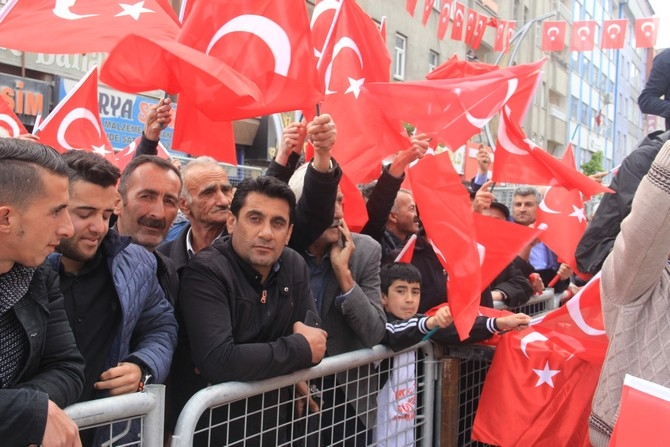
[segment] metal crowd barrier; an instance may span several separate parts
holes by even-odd
[[[435,358],[442,363],[441,375],[438,381],[438,388],[440,395],[438,401],[442,404],[439,439],[439,446],[444,447],[481,447],[489,445],[480,442],[471,440],[471,431],[478,405],[479,399],[487,373],[491,363],[495,349],[490,346],[473,344],[460,346],[435,346]],[[547,288],[541,295],[535,296],[522,306],[510,309],[501,302],[494,302],[496,309],[507,309],[514,312],[523,312],[530,316],[535,316],[557,308],[559,304],[560,295],[555,296],[553,288]]]
[[[327,358],[315,367],[288,375],[252,383],[230,382],[209,387],[198,392],[189,401],[181,412],[172,439],[172,447],[185,447],[193,445],[290,445],[309,446],[332,445],[345,442],[349,445],[385,445],[384,436],[376,425],[376,413],[390,408],[376,408],[378,383],[384,383],[389,371],[386,361],[398,355],[386,347],[380,345],[370,349],[365,349]],[[434,401],[437,370],[430,343],[425,342],[404,352],[415,353],[415,360],[405,365],[415,372],[416,394],[409,404],[416,403],[415,412],[403,415],[402,420],[410,422],[400,433],[395,425],[391,437],[403,435],[413,439],[412,445],[434,447]],[[318,388],[315,392],[323,397],[339,395],[334,401],[333,413],[326,421],[328,410],[312,413],[307,409],[299,418],[295,416],[296,403],[301,399],[285,391],[300,382],[306,382]],[[356,415],[353,409],[362,398],[370,404],[367,410]],[[407,397],[404,393],[389,403],[395,409]],[[338,429],[342,429],[343,436],[334,435]]]
[[[501,301],[494,301],[494,307],[497,309],[502,309],[509,310],[516,313],[523,313],[532,316],[558,308],[560,304],[558,298],[560,297],[554,294],[554,288],[546,288],[542,294],[531,297],[528,302],[521,306],[510,308]]]
[[[66,408],[65,412],[77,425],[81,431],[95,428],[98,436],[104,436],[105,440],[102,446],[119,446],[118,440],[127,434],[130,429],[132,423],[139,424],[141,431],[139,439],[122,443],[126,446],[163,447],[163,440],[165,389],[165,385],[147,385],[144,392],[124,395],[94,400],[75,404]],[[121,434],[117,427],[112,434],[112,425],[121,426]]]
[[[407,364],[399,364],[399,354],[382,345],[327,358],[315,367],[288,375],[257,382],[230,382],[209,387],[195,394],[181,412],[171,442],[171,447],[185,447],[207,445],[292,445],[308,447],[335,444],[339,441],[366,438],[363,445],[386,445],[377,425],[376,413],[390,408],[377,408],[378,389],[389,379],[389,359],[395,358],[395,367],[407,367],[416,373],[415,413],[405,417],[412,422],[405,431],[416,446],[464,447],[486,445],[469,439],[482,387],[495,349],[484,345],[440,346],[424,342],[402,353],[415,353],[415,359],[410,357]],[[121,444],[126,446],[163,447],[164,385],[147,385],[147,392],[127,395],[76,404],[65,410],[80,428],[106,427],[126,421],[141,420],[142,434],[136,442]],[[304,400],[293,395],[293,385],[304,381],[313,387],[314,396],[338,396],[331,419],[324,421],[324,412],[315,413],[306,408],[301,416],[296,416],[298,402]],[[553,309],[557,304],[552,289],[547,290],[524,305],[512,310],[533,316]],[[367,401],[367,409],[356,414],[353,408],[360,400]],[[334,435],[336,426],[344,426],[342,438]],[[110,434],[108,446],[119,446]],[[396,404],[408,396],[398,396],[398,401],[391,401],[390,405]],[[389,430],[391,437],[398,436],[397,431]],[[240,431],[234,440],[230,433]],[[323,432],[330,433],[331,438],[324,438]]]

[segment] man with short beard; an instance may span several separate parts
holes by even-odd
[[[161,384],[167,377],[177,338],[177,325],[172,307],[166,299],[156,277],[156,260],[149,252],[109,229],[109,221],[118,200],[116,185],[120,175],[119,169],[98,155],[76,150],[64,154],[68,169],[70,200],[68,208],[74,227],[74,236],[62,240],[56,250],[60,253],[49,256],[52,267],[59,273],[62,291],[65,299],[65,309],[79,349],[86,361],[84,386],[81,401],[141,391],[149,379]],[[137,425],[124,440],[136,440],[139,429]],[[126,428],[124,423],[114,427],[115,432]],[[92,440],[94,434],[88,433],[85,445]]]

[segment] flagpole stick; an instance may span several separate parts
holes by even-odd
[[[560,275],[556,274],[553,279],[548,283],[548,286],[549,288],[554,287],[554,286],[560,279]]]
[[[440,327],[436,327],[432,329],[422,338],[422,341],[426,341],[430,339],[437,331],[439,328]]]

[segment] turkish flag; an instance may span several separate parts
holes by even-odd
[[[164,0],[152,0],[136,1],[127,3],[108,0],[80,0],[76,1],[32,0],[28,1],[10,0],[0,11],[0,46],[13,49],[32,52],[66,54],[100,52],[107,52],[127,34],[140,31],[149,38],[173,40],[179,32],[179,25],[174,14],[166,12]],[[37,37],[35,33],[48,32],[48,36]]]
[[[422,25],[424,25],[425,26],[430,16],[431,11],[432,11],[435,0],[424,0],[424,8],[422,18]]]
[[[510,21],[507,21],[507,26],[506,35],[504,43],[504,47],[506,52],[510,48],[511,42],[511,40],[515,32],[515,29],[516,21]]]
[[[628,19],[617,19],[615,20],[605,20],[603,23],[601,41],[601,49],[623,49],[627,30]]]
[[[506,33],[507,21],[503,20],[499,20],[496,27],[496,34],[494,44],[494,51],[501,52],[506,51],[505,44]]]
[[[668,429],[668,420],[670,420],[670,389],[659,384],[625,374],[619,413],[609,446],[614,447],[624,447],[638,445],[643,445],[647,447],[659,447],[666,446],[670,437],[670,433]]]
[[[604,192],[612,192],[610,189],[593,180],[562,162],[543,150],[528,139],[518,124],[510,118],[509,112],[506,107],[502,112],[499,125],[495,156],[496,168],[493,172],[492,177],[493,182],[505,182],[537,185],[560,186],[570,189],[576,189],[580,191],[587,197]]]
[[[387,18],[386,16],[382,16],[379,26],[380,35],[385,44],[387,41]]]
[[[599,272],[573,297],[564,305],[550,312],[533,324],[534,329],[545,336],[557,345],[585,361],[596,365],[601,366],[604,360],[608,345],[608,340],[604,327],[600,294],[600,286],[601,276]]]
[[[417,235],[413,233],[405,243],[402,249],[395,258],[394,262],[398,262],[411,263],[415,246],[416,245]]]
[[[343,209],[344,219],[350,231],[358,233],[363,229],[368,220],[367,208],[364,200],[356,184],[344,173],[339,184],[340,189],[343,195]]]
[[[449,280],[447,284],[449,303],[457,330],[461,339],[467,338],[478,312],[482,286],[481,277],[480,258],[476,243],[476,237],[469,196],[452,164],[447,152],[437,155],[424,157],[408,170],[416,203],[421,215],[421,219],[438,258],[449,275]]]
[[[461,79],[466,77],[479,75],[491,72],[500,68],[495,65],[484,63],[474,63],[459,59],[455,54],[446,61],[425,76],[427,80],[441,79]]]
[[[0,100],[0,126],[7,131],[9,137],[17,137],[20,135],[29,133],[25,128],[23,124],[16,115],[5,100]]]
[[[459,41],[463,39],[463,31],[465,15],[465,5],[457,1],[454,5],[454,20],[452,28],[451,37],[452,40],[457,40]]]
[[[332,38],[332,33],[335,23],[335,19],[339,14],[341,7],[341,3],[337,0],[328,0],[330,1],[321,2],[315,5],[311,18],[310,26],[312,37],[312,41],[314,48],[315,63],[318,71],[319,65],[319,61],[326,46]]]
[[[522,331],[514,331],[503,335],[497,345],[492,363],[485,380],[473,426],[472,439],[485,443],[507,447],[546,446],[590,446],[588,426],[592,398],[598,381],[601,365],[586,362],[555,344],[532,327]]]
[[[453,4],[453,0],[444,0],[442,6],[440,14],[437,35],[439,40],[444,39],[448,26],[451,16],[452,8]]]
[[[258,0],[254,1],[238,0],[224,0],[215,2],[201,1],[195,3],[178,36],[178,42],[215,57],[223,61],[258,85],[263,95],[262,100],[252,105],[240,108],[241,118],[302,109],[311,107],[322,99],[323,95],[313,62],[313,47],[305,3],[300,0]],[[192,104],[196,102],[196,98],[189,98]]]
[[[653,48],[656,43],[659,21],[659,17],[650,17],[648,18],[639,18],[635,20],[635,48]]]
[[[122,172],[134,157],[135,156],[135,152],[141,140],[141,136],[139,136],[127,146],[115,154],[116,165]],[[164,159],[169,160],[171,159],[170,155],[167,151],[165,147],[159,141],[157,148],[157,156]]]
[[[398,83],[380,83],[368,84],[366,89],[380,105],[383,112],[388,117],[413,124],[416,128],[432,137],[454,151],[463,145],[474,135],[480,133],[482,129],[499,110],[506,104],[513,109],[516,117],[522,117],[534,91],[544,60],[531,64],[522,64],[490,71],[481,75],[466,77],[459,79],[434,79],[430,80]]]
[[[478,14],[478,15],[470,45],[474,50],[478,49],[480,46],[488,23],[490,18],[482,14]]]
[[[406,9],[409,14],[413,17],[414,15],[417,3],[418,0],[407,0],[406,3]]]
[[[508,266],[521,250],[535,239],[542,231],[537,228],[533,228],[479,214],[473,213],[477,243],[480,249],[482,278],[482,290],[489,286],[494,279]]]
[[[256,84],[221,60],[174,41],[154,41],[138,35],[132,34],[125,37],[110,53],[101,70],[101,81],[118,90],[135,93],[158,89],[174,94],[179,93],[190,98],[202,113],[214,119],[229,120],[244,118],[249,114],[244,107],[255,104],[262,99],[263,95]]]
[[[176,112],[172,148],[193,156],[209,155],[219,161],[237,165],[235,142],[232,122],[226,121],[213,121],[206,116],[184,96],[180,96]]]
[[[571,143],[569,143],[561,159],[562,162],[568,166],[574,169],[577,169],[576,160],[575,161],[574,151]]]
[[[108,159],[112,164],[116,162],[112,146],[105,133],[99,114],[97,66],[93,66],[89,71],[71,91],[61,100],[47,117],[39,124],[38,133],[41,143],[51,146],[62,153],[71,150],[78,149],[96,153]]]
[[[572,26],[571,51],[592,51],[594,47],[595,32],[596,22],[592,20],[586,21],[574,21]]]
[[[330,114],[338,127],[338,137],[333,149],[333,156],[337,159],[343,170],[354,183],[363,183],[377,178],[381,170],[381,161],[387,156],[411,146],[408,135],[399,119],[388,118],[380,109],[379,105],[371,99],[364,86],[371,82],[389,82],[391,58],[374,21],[352,0],[342,0],[336,22],[333,27],[329,44],[322,52],[319,74],[326,88],[326,96],[321,107],[322,112]],[[331,27],[327,20],[318,20],[313,27]]]
[[[468,9],[467,14],[465,35],[464,42],[469,45],[471,44],[475,29],[478,20],[479,14],[473,9]]]
[[[565,39],[567,26],[567,22],[563,21],[543,21],[542,36],[542,51],[548,52],[551,51],[562,51],[565,46]]]
[[[536,226],[544,230],[539,237],[558,257],[559,261],[568,264],[573,270],[578,271],[574,253],[588,223],[586,217],[584,203],[581,193],[576,189],[569,190],[565,188],[556,186],[550,186],[545,193],[544,197],[538,208]]]

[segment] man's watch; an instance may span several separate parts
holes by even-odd
[[[143,367],[140,367],[141,371],[141,376],[137,391],[140,392],[144,391],[144,389],[145,385],[149,384],[152,378],[152,376],[151,372],[147,369]]]

